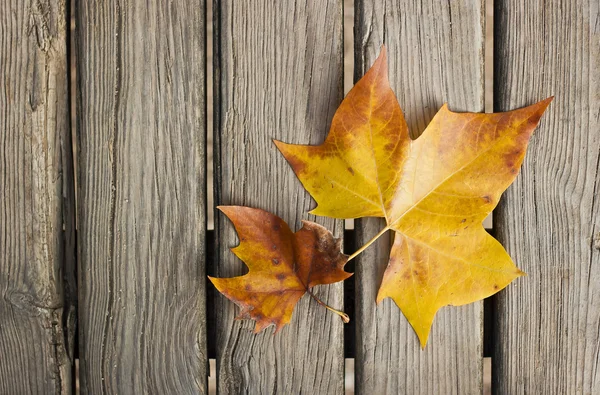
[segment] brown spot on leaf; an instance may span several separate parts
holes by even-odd
[[[518,172],[518,168],[523,156],[523,151],[521,150],[516,150],[509,153],[505,156],[505,166],[510,169],[512,175],[513,174],[517,174]]]
[[[392,142],[385,144],[384,148],[386,152],[392,152],[396,147],[396,143]]]
[[[251,285],[250,284],[246,284],[244,288],[245,288],[246,291],[251,291],[252,289]]]
[[[307,163],[290,154],[286,155],[285,156],[285,157],[288,162],[297,174],[299,173],[301,174],[305,173],[307,165]]]
[[[276,276],[276,277],[279,281],[283,281],[286,277],[286,275],[282,273],[278,273]]]
[[[349,172],[353,175],[355,174],[353,168],[351,167],[349,167],[347,168]]]
[[[483,198],[484,202],[489,204],[490,202],[491,204],[491,197],[488,195],[484,195],[483,197],[482,195],[482,200]]]
[[[274,259],[273,257],[272,262],[274,265],[279,265],[280,263],[279,259],[275,258]]]
[[[494,290],[498,290],[499,288],[500,287],[496,284],[493,285]]]

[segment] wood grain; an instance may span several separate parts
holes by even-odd
[[[149,2],[138,0],[99,2],[90,0],[78,2],[77,20],[79,177],[79,229],[80,377],[82,393],[120,393],[185,394],[206,392],[207,361],[205,339],[205,7],[204,1]]]
[[[358,0],[355,13],[355,78],[361,77],[374,61],[383,43],[388,48],[390,80],[406,118],[413,138],[420,134],[445,101],[453,110],[482,112],[484,108],[484,89],[483,66],[484,30],[483,1],[479,0],[439,2],[406,0],[394,1],[379,0],[374,2]],[[386,299],[378,307],[374,302],[389,258],[390,238],[384,236],[356,258],[356,390],[360,393],[455,394],[482,393],[482,324],[483,306],[482,302],[460,307],[447,307],[438,311],[426,350],[421,350],[417,337],[405,318],[392,300]],[[385,223],[378,219],[356,220],[357,246],[363,245],[384,227]]]
[[[66,6],[64,0],[29,1],[9,0],[0,4],[0,68],[3,76],[0,82],[0,231],[0,394],[65,394],[73,391],[73,343],[75,310],[74,303],[75,286],[73,269],[75,261],[73,181],[68,91]]]
[[[245,205],[268,210],[281,217],[295,230],[299,228],[301,219],[317,220],[340,238],[343,233],[343,221],[315,217],[305,214],[314,204],[272,142],[273,138],[295,144],[313,144],[322,143],[343,93],[343,66],[342,1],[297,0],[239,2],[232,0],[216,1],[215,14],[215,179],[217,204]],[[257,335],[252,333],[254,322],[234,320],[240,309],[219,294],[216,299],[218,387],[222,393],[297,393],[342,394],[344,389],[343,324],[339,317],[329,312],[308,297],[304,297],[295,308],[291,323],[274,336],[272,327]],[[212,275],[227,277],[241,274],[245,270],[243,263],[228,250],[237,244],[236,232],[223,215],[216,212],[215,217],[217,263]],[[317,287],[316,294],[330,305],[341,309],[343,302],[343,285],[339,284]]]
[[[567,2],[556,0],[522,2],[518,0],[495,0],[495,111],[501,111],[520,107],[556,95],[533,137],[520,175],[504,196],[494,218],[498,236],[519,267],[529,274],[498,295],[493,362],[494,391],[501,394],[549,393],[572,394],[600,394],[600,278],[598,274],[600,262],[600,6],[597,0],[580,0]]]

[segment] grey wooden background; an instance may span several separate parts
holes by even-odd
[[[556,96],[531,142],[520,176],[507,192],[496,213],[495,222],[498,237],[513,258],[529,276],[497,297],[493,356],[494,380],[498,393],[561,393],[600,394],[600,225],[600,2],[596,0],[556,1],[530,1],[525,8],[520,0],[496,0],[495,21],[495,110],[500,111],[525,105],[541,97]]]
[[[207,371],[205,312],[205,147],[205,6],[202,0],[169,3],[131,0],[110,2],[79,1],[76,14],[77,95],[78,191],[78,252],[80,385],[82,393],[136,393],[177,394],[204,391]]]
[[[383,238],[355,261],[356,277],[344,284],[316,288],[316,293],[330,304],[354,311],[350,328],[306,297],[298,304],[291,324],[274,337],[271,329],[253,336],[252,323],[233,320],[238,308],[208,288],[205,274],[228,276],[243,273],[243,265],[227,250],[238,242],[229,221],[216,213],[214,233],[207,230],[207,118],[213,112],[215,204],[242,204],[271,210],[297,229],[304,218],[320,222],[342,237],[343,222],[306,215],[313,203],[271,142],[272,137],[292,143],[321,143],[343,94],[344,28],[342,0],[214,1],[212,23],[207,17],[205,0],[175,2],[64,0],[7,0],[0,5],[0,256],[0,394],[74,393],[78,384],[81,393],[207,393],[208,357],[217,358],[217,389],[223,393],[295,393],[340,394],[344,392],[344,356],[355,358],[355,388],[358,393],[473,394],[482,392],[484,348],[491,351],[494,389],[499,394],[543,393],[600,394],[600,191],[600,10],[599,0],[494,0],[494,110],[503,111],[527,105],[551,95],[556,96],[534,136],[519,179],[508,190],[495,214],[493,231],[527,274],[491,300],[439,312],[428,347],[422,352],[408,323],[390,300],[374,306],[375,293],[388,257],[389,241]],[[356,0],[354,31],[355,78],[359,78],[375,59],[382,43],[388,46],[390,79],[415,138],[445,101],[455,110],[484,110],[484,0],[375,0]],[[380,229],[379,220],[357,220],[354,232],[347,232],[346,244],[359,245]],[[212,77],[207,75],[207,25],[214,27]],[[214,83],[214,108],[207,111],[207,77]],[[71,87],[68,64],[76,56],[77,84]],[[70,6],[74,4],[76,27],[71,37],[67,24]],[[491,325],[484,330],[484,306]]]
[[[26,2],[20,0],[8,0],[0,4],[0,123],[0,394],[57,393],[74,386],[72,374],[75,326],[75,232],[73,168],[69,111],[67,44],[67,10],[64,1]]]

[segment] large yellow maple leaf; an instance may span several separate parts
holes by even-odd
[[[411,140],[402,112],[388,81],[386,52],[384,47],[378,59],[342,102],[333,119],[330,132],[324,143],[318,146],[295,145],[274,141],[318,206],[310,213],[337,218],[384,217],[388,224],[376,237],[390,230],[396,231],[388,265],[377,298],[378,303],[386,297],[392,298],[410,322],[424,348],[436,312],[445,305],[464,305],[492,295],[523,274],[515,265],[501,244],[488,234],[481,222],[496,206],[502,193],[514,180],[522,163],[530,136],[552,97],[531,106],[510,112],[489,114],[451,112],[445,104],[418,139]]]

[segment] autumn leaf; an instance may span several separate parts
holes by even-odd
[[[231,250],[249,267],[249,272],[242,276],[230,278],[209,278],[219,291],[243,309],[237,319],[252,319],[256,321],[255,334],[271,325],[275,325],[275,333],[290,321],[294,307],[302,296],[307,293],[321,305],[341,316],[346,323],[350,320],[347,315],[330,307],[320,300],[312,293],[311,288],[317,285],[330,284],[344,280],[352,275],[342,270],[348,258],[341,251],[341,239],[336,239],[324,226],[308,221],[303,221],[303,227],[294,234],[282,219],[264,210],[238,206],[220,206],[219,209],[233,222],[241,243]]]
[[[445,305],[464,305],[492,295],[523,274],[515,265],[501,245],[485,231],[481,223],[497,204],[501,194],[514,180],[523,161],[528,140],[552,97],[528,107],[504,113],[487,114],[451,112],[445,104],[418,139],[411,140],[402,112],[388,81],[386,53],[384,47],[379,58],[343,101],[334,116],[329,134],[323,144],[318,146],[294,145],[274,141],[318,206],[310,213],[337,218],[384,217],[387,225],[377,236],[349,258],[353,258],[377,238],[390,229],[396,232],[389,262],[377,298],[378,302],[388,297],[392,298],[410,322],[424,348],[436,312]]]

